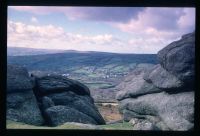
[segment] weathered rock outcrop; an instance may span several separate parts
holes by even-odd
[[[50,76],[36,77],[35,76],[36,83],[36,87],[35,85],[34,91],[36,95],[44,117],[46,121],[47,125],[54,126],[60,125],[66,122],[76,122],[90,124],[105,124],[105,122],[95,106],[93,98],[90,96],[90,92],[88,88],[84,85],[77,81],[69,79],[66,77],[61,76],[57,75],[48,75]]]
[[[66,122],[75,122],[89,124],[105,124],[104,120],[95,106],[93,98],[90,95],[90,90],[84,85],[77,81],[69,79],[65,77],[57,75],[45,75],[38,77],[31,74],[30,78],[26,69],[20,66],[8,65],[7,68],[7,119],[9,120],[21,122],[34,125],[44,125],[55,126],[60,125]]]
[[[122,100],[128,98],[134,98],[145,94],[152,93],[160,92],[163,90],[161,90],[155,86],[153,84],[149,83],[143,79],[143,77],[148,68],[144,69],[138,68],[136,68],[130,75],[126,77],[124,81],[117,86],[117,88],[119,91],[116,96],[116,97],[118,100]]]
[[[182,39],[178,41],[176,41],[170,44],[158,52],[157,57],[158,55],[158,59],[162,67],[174,75],[182,81],[189,84],[193,84],[194,82],[195,70],[194,72],[195,62],[195,33],[193,32],[194,33],[187,34],[183,36],[182,35]]]
[[[148,71],[144,74],[143,79],[147,82],[151,83],[157,87],[157,88],[167,90],[165,91],[169,90],[169,91],[174,89],[175,90],[179,89],[180,91],[180,88],[183,88],[183,84],[184,85],[182,81],[180,80],[175,76],[171,74],[163,68],[162,67],[162,66],[158,64],[159,65],[155,65],[152,69]]]
[[[45,76],[37,78],[36,76],[36,82],[39,95],[44,95],[54,93],[62,92],[67,90],[68,91],[72,91],[79,95],[90,95],[90,92],[88,88],[84,85],[77,81],[69,79],[65,77],[57,75],[48,75],[50,76]]]
[[[88,124],[97,124],[97,122],[91,117],[90,117],[87,115],[79,111],[74,108],[71,108],[67,106],[57,105],[59,106],[54,106],[49,108],[45,110],[46,118],[47,118],[49,123],[53,126],[61,125],[62,124],[66,122],[76,122]]]
[[[43,123],[43,119],[34,94],[32,89],[33,87],[31,80],[26,69],[25,68],[13,65],[7,65],[7,119],[15,121],[22,122],[29,124],[36,125],[42,125]]]
[[[130,75],[118,86],[119,92],[116,97],[119,101],[120,105],[120,111],[123,115],[123,120],[133,122],[135,129],[142,130],[189,130],[193,129],[194,125],[194,77],[195,75],[194,70],[195,62],[194,58],[195,46],[195,33],[184,35],[181,40],[172,43],[158,52],[158,57],[160,64],[154,66],[144,70],[135,71]],[[148,122],[146,127],[143,127],[144,122]]]

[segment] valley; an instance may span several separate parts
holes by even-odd
[[[30,74],[33,74],[39,76],[51,74],[57,74],[79,81],[89,87],[91,94],[96,102],[100,102],[115,101],[116,87],[127,75],[137,67],[146,67],[151,66],[157,63],[156,54],[122,54],[102,52],[97,52],[91,51],[87,52],[73,51],[72,50],[68,51],[63,51],[62,53],[46,54],[41,54],[41,50],[38,55],[36,52],[39,50],[34,50],[32,51],[37,54],[33,56],[31,52],[30,55],[20,56],[20,53],[17,57],[17,52],[12,53],[16,56],[12,56],[12,54],[8,54],[8,64],[15,64],[23,66],[27,68]],[[20,52],[24,50],[24,54],[26,54],[27,49],[22,48]]]

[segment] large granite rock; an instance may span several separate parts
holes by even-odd
[[[158,88],[161,89],[165,89],[166,91],[169,90],[176,90],[183,91],[183,87],[184,83],[181,81],[175,76],[171,74],[163,68],[159,64],[154,67],[154,68],[149,70],[149,71],[144,74],[143,79],[144,79],[148,82],[153,84],[154,85]]]
[[[134,129],[139,130],[192,130],[194,127],[194,75],[195,77],[194,68],[194,44],[195,42],[194,33],[185,35],[184,37],[183,35],[181,40],[174,42],[158,52],[158,56],[160,64],[154,66],[144,70],[140,71],[137,70],[130,75],[118,86],[120,90],[116,96],[119,101],[119,107],[120,112],[123,116],[124,121],[128,121],[132,122]],[[141,120],[138,122],[133,120]]]
[[[91,117],[99,124],[104,124],[105,122],[104,120],[93,103],[92,103],[93,101],[91,97],[85,96],[79,96],[72,92],[63,92],[63,93],[48,95],[48,97],[50,97],[55,104],[56,105],[64,105],[75,109]]]
[[[55,105],[51,98],[47,97],[48,96],[44,96],[42,99],[42,109],[45,109],[55,106]]]
[[[174,75],[182,81],[189,84],[194,83],[195,69],[195,33],[193,32],[194,33],[187,34],[183,36],[182,35],[182,39],[174,42],[170,44],[158,52],[157,57],[158,55],[158,59],[163,68],[165,69]]]
[[[33,85],[26,69],[23,67],[15,65],[7,65],[7,93],[17,92],[28,91],[32,89],[33,87]]]
[[[119,90],[116,96],[117,101],[118,100],[122,100],[127,98],[131,98],[138,97],[142,95],[147,94],[159,92],[163,91],[161,90],[154,85],[145,81],[143,78],[144,74],[145,74],[145,70],[147,70],[148,69],[143,70],[145,69],[136,68],[133,73],[128,76],[117,86],[117,90]]]
[[[42,125],[43,123],[43,119],[34,94],[32,89],[33,87],[27,71],[25,68],[18,66],[11,65],[7,65],[7,115],[6,113],[7,119],[15,121],[22,122],[29,124],[36,125]]]
[[[34,78],[36,79],[36,85],[34,89],[35,94],[36,94],[42,110],[42,112],[46,121],[46,124],[52,126],[60,125],[66,122],[77,122],[81,123],[100,124],[105,124],[105,122],[103,118],[100,114],[96,107],[95,107],[93,98],[90,96],[90,92],[88,88],[84,85],[77,81],[69,79],[65,77],[57,75],[50,75],[48,76],[38,77]]]
[[[66,122],[76,122],[90,124],[105,124],[104,120],[95,106],[93,98],[90,96],[90,92],[88,88],[84,85],[77,81],[69,79],[65,77],[57,75],[52,75],[34,76],[32,73],[30,78],[26,69],[20,66],[8,65],[7,82],[7,119],[15,121],[23,122],[28,124],[37,125],[44,125],[55,126],[60,125]]]
[[[90,95],[90,92],[88,88],[84,85],[77,81],[69,79],[69,78],[63,76],[55,75],[49,75],[51,76],[36,77],[36,81],[37,93],[40,95],[45,95],[53,93],[57,93],[65,91],[72,91],[78,94],[79,95]]]
[[[50,125],[53,126],[61,125],[67,122],[76,122],[88,124],[98,124],[94,119],[79,111],[73,108],[68,107],[66,106],[59,105],[51,107],[46,110],[45,111],[46,118],[47,118]]]
[[[164,92],[160,92],[162,93],[149,94],[139,97],[135,99],[131,98],[127,99],[121,101],[121,109],[124,113],[124,119],[127,121],[131,119],[132,118],[146,118],[148,121],[148,116],[154,116],[161,119],[161,123],[162,122],[167,125],[166,126],[172,130],[189,130],[193,128],[194,126],[193,122],[194,110],[194,92],[185,92],[171,95]]]
[[[154,124],[147,120],[140,119],[134,118],[136,119],[132,119],[129,121],[133,126],[133,130],[159,130]]]

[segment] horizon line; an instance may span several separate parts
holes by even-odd
[[[8,48],[23,48],[37,50],[46,50],[57,51],[55,50],[59,51],[63,51],[63,52],[57,52],[58,53],[64,53],[65,50],[66,51],[75,51],[84,53],[85,52],[91,52],[92,53],[93,52],[106,53],[121,54],[158,54],[156,53],[144,53],[146,52],[142,53],[133,53],[135,52],[131,53],[127,52],[128,53],[124,52],[116,52],[102,51],[89,50],[85,51],[72,49],[56,49],[42,48],[38,48],[24,47],[9,46],[7,46],[7,50],[8,52]],[[56,55],[56,51],[55,53]]]

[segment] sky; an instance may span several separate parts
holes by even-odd
[[[73,50],[84,51],[97,51],[121,53],[153,54],[158,52],[158,51],[172,42],[180,39],[182,35],[195,31],[195,8],[186,8],[148,7],[71,7],[69,6],[65,7],[59,6],[61,7],[26,6],[8,6],[8,38],[7,45],[10,47],[26,47],[30,48],[53,49]]]

